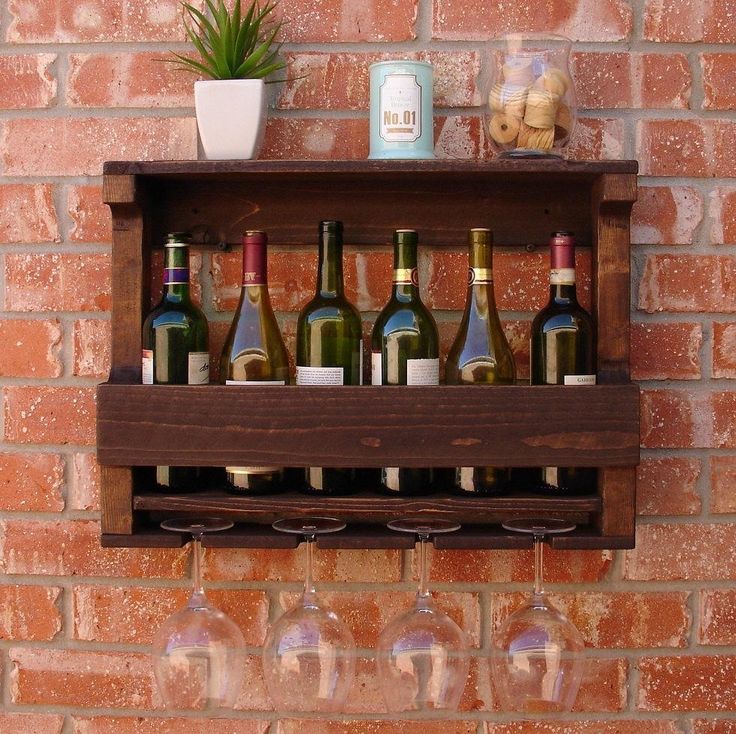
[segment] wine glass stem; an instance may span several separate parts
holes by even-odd
[[[543,593],[543,556],[544,536],[535,534],[533,539],[534,543],[534,568],[535,572],[534,589],[534,594],[539,595]]]
[[[312,596],[316,593],[313,576],[314,556],[315,535],[310,536],[305,536],[306,546],[306,566],[304,592],[305,597]]]
[[[428,548],[429,536],[425,535],[419,535],[419,580],[418,597],[422,599],[427,599],[430,595],[428,587],[429,576],[428,557]]]
[[[193,598],[203,598],[205,594],[204,592],[201,567],[202,555],[201,535],[194,535],[192,539],[192,563],[193,585]]]

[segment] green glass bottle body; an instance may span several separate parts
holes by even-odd
[[[296,385],[360,385],[362,381],[362,330],[360,314],[344,295],[342,255],[343,251],[343,222],[328,220],[319,224],[319,256],[316,294],[300,312],[297,327]],[[306,490],[311,493],[337,494],[354,491],[355,469],[310,467],[305,470]]]
[[[439,385],[439,341],[436,323],[432,315],[422,302],[420,296],[417,267],[417,255],[418,237],[415,230],[397,230],[394,234],[394,263],[393,290],[389,301],[379,315],[373,327],[371,345],[372,355],[372,385]],[[425,493],[431,489],[433,482],[433,470],[429,468],[408,468],[388,467],[381,470],[381,483],[384,490],[394,494],[408,495]]]
[[[208,324],[204,313],[192,302],[190,292],[189,253],[189,237],[181,233],[170,233],[164,248],[164,290],[161,300],[145,319],[142,330],[142,383],[147,384],[202,385],[209,383]],[[156,470],[156,484],[158,489],[164,491],[189,491],[196,489],[200,476],[200,469],[196,467],[180,467],[158,466]]]
[[[282,386],[289,384],[289,365],[288,354],[270,302],[267,281],[266,259],[267,235],[260,231],[247,231],[243,237],[243,273],[240,299],[223,348],[220,365],[220,380],[227,385],[267,385]],[[230,492],[252,494],[273,492],[282,488],[284,471],[282,467],[266,466],[228,466],[226,470],[226,487]]]
[[[550,297],[548,303],[536,316],[532,324],[530,351],[531,385],[596,385],[595,346],[595,328],[591,315],[579,305],[576,292],[575,263],[575,242],[572,233],[562,231],[553,233],[550,243],[551,262],[550,279]],[[544,467],[539,478],[541,491],[564,495],[590,494],[595,492],[597,471],[592,468],[558,467]]]
[[[445,375],[447,384],[512,385],[515,380],[515,365],[513,355],[503,331],[496,307],[493,283],[492,258],[492,234],[489,229],[479,228],[470,230],[468,237],[469,253],[469,280],[465,307],[459,330],[446,360]],[[455,471],[455,490],[464,494],[494,495],[501,494],[508,489],[510,469],[501,467],[458,467]]]

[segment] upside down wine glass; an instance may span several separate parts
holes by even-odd
[[[522,713],[566,712],[572,709],[582,680],[584,664],[584,641],[579,631],[567,618],[549,602],[543,588],[543,544],[546,536],[573,530],[576,526],[561,520],[547,519],[525,519],[503,522],[504,529],[533,535],[535,562],[535,578],[533,590],[526,602],[506,619],[493,636],[492,645],[492,678],[502,709]]]
[[[306,547],[306,569],[304,591],[298,603],[282,615],[268,630],[263,652],[263,667],[266,686],[273,701],[279,710],[310,712],[336,712],[343,708],[354,678],[355,660],[355,643],[351,632],[343,620],[325,606],[317,595],[313,579],[313,555],[317,535],[336,532],[345,528],[345,523],[334,518],[317,517],[278,520],[272,526],[278,531],[302,535]]]
[[[467,679],[469,667],[468,648],[465,633],[448,615],[436,608],[428,588],[428,567],[427,546],[433,535],[456,531],[461,526],[456,523],[437,519],[400,519],[387,524],[393,530],[415,534],[419,542],[419,586],[413,607],[390,622],[380,634],[377,649],[377,667],[380,685],[387,708],[392,712],[419,710],[455,710],[458,706]]]
[[[167,708],[180,709],[215,710],[234,707],[243,677],[245,656],[243,635],[237,625],[223,612],[210,604],[203,589],[201,569],[201,541],[204,534],[229,529],[234,523],[217,518],[203,518],[194,521],[184,520],[168,520],[161,523],[161,527],[167,530],[191,535],[193,590],[186,607],[170,616],[155,635],[153,643],[154,673],[158,688]]]

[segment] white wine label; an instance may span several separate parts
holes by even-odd
[[[341,367],[318,367],[296,366],[296,385],[344,385],[344,369]]]
[[[432,359],[407,359],[407,385],[439,385],[439,358]]]
[[[283,386],[287,383],[283,380],[265,381],[251,380],[226,380],[225,385],[251,385],[264,386],[268,385]]]
[[[379,351],[373,351],[371,357],[371,385],[382,385],[382,353]]]
[[[210,361],[208,352],[190,352],[188,355],[188,384],[192,385],[209,384],[209,371]]]
[[[489,268],[474,268],[470,267],[468,274],[468,281],[469,285],[478,284],[489,284],[493,283],[493,271]]]
[[[564,375],[564,385],[596,385],[596,375]]]
[[[403,268],[399,269],[394,269],[393,280],[394,284],[410,284],[418,286],[419,282],[418,277],[418,270],[415,268]]]
[[[154,384],[154,355],[153,350],[148,350],[144,349],[142,352],[142,384]]]
[[[573,285],[576,281],[574,268],[561,268],[557,269],[551,269],[550,274],[550,284],[555,285]]]
[[[421,112],[422,100],[422,89],[418,82],[417,77],[413,74],[390,74],[385,77],[379,93],[379,112],[380,120],[379,135],[385,142],[414,142],[421,136],[422,130]]]

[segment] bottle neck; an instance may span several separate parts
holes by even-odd
[[[486,312],[491,303],[495,309],[495,302],[493,286],[492,253],[492,246],[488,241],[471,241],[469,248],[468,297],[468,303],[477,311]]]
[[[190,300],[190,292],[189,248],[185,245],[178,245],[174,247],[166,246],[164,252],[164,272],[163,279],[165,300],[180,302]]]
[[[343,251],[342,238],[334,233],[324,232],[321,236],[319,250],[318,281],[317,283],[318,295],[324,298],[334,298],[343,296],[344,288],[342,263]]]
[[[559,304],[573,304],[577,303],[575,272],[575,268],[563,268],[555,269],[553,268],[550,273],[550,301]]]
[[[243,246],[243,261],[242,284],[243,288],[259,287],[263,289],[267,290],[267,266],[266,247],[265,243],[259,242],[245,242]]]
[[[416,244],[401,242],[394,245],[393,297],[398,300],[404,302],[415,300],[419,298],[419,289],[417,263],[417,248]]]

